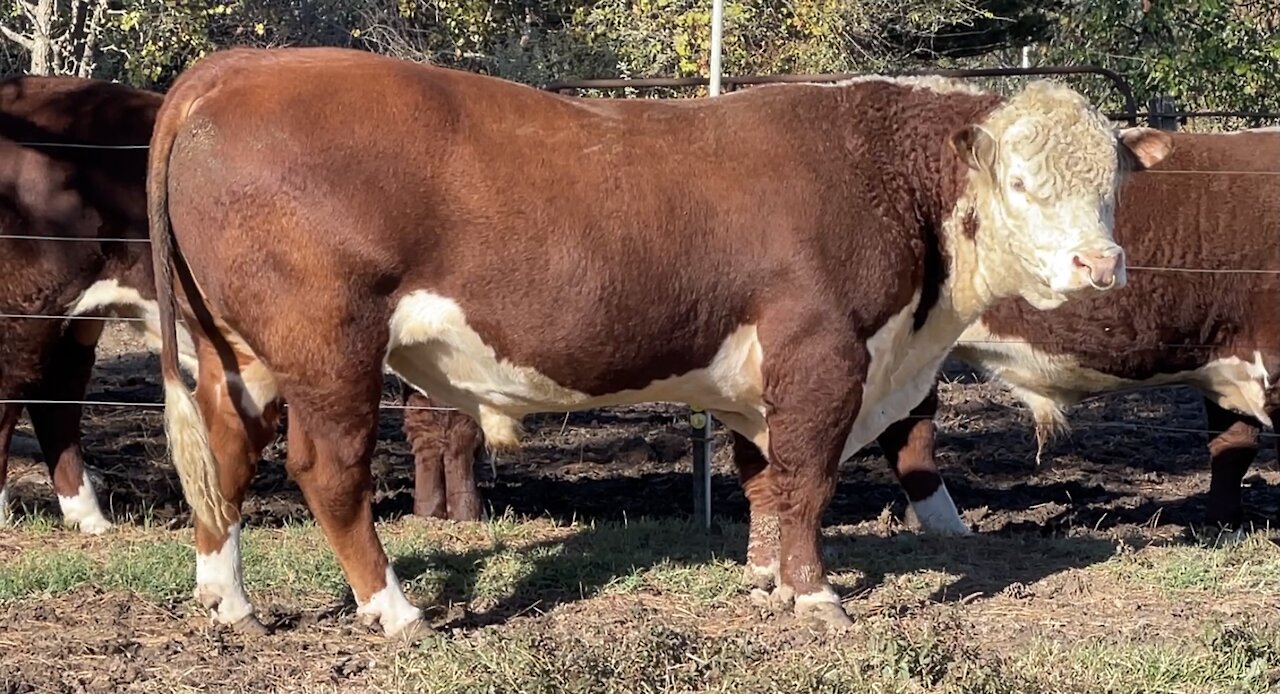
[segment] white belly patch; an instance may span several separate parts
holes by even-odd
[[[120,285],[117,279],[97,280],[71,305],[68,315],[111,315],[127,318],[142,319],[138,321],[128,321],[127,325],[143,338],[148,348],[158,353],[161,348],[158,302],[144,299],[135,288]],[[192,339],[181,321],[176,326],[177,331],[179,360],[181,367],[194,377],[199,368]]]
[[[415,387],[477,418],[489,444],[497,447],[518,445],[518,418],[534,412],[566,411],[645,402],[682,402],[704,409],[733,413],[763,429],[764,415],[761,368],[762,354],[754,325],[744,325],[728,336],[708,366],[653,382],[644,388],[594,396],[562,386],[533,367],[518,365],[500,357],[469,325],[462,309],[453,299],[420,289],[400,299],[390,321],[390,338],[386,358],[387,368]]]
[[[962,326],[956,316],[937,305],[919,331],[913,330],[913,316],[921,296],[918,289],[909,304],[887,321],[866,343],[870,360],[863,390],[862,404],[842,450],[841,461],[847,460],[881,434],[889,425],[906,417],[926,396],[942,363]]]
[[[964,361],[978,366],[992,378],[1010,388],[1017,397],[1036,409],[1032,403],[1038,398],[1047,399],[1058,407],[1070,406],[1094,396],[1168,385],[1186,385],[1194,388],[1223,408],[1255,417],[1267,427],[1274,426],[1266,410],[1266,391],[1271,384],[1260,352],[1254,350],[1252,362],[1234,356],[1216,359],[1194,370],[1165,373],[1145,379],[1126,379],[1081,366],[1076,358],[1068,354],[1053,354],[1039,350],[1022,338],[994,335],[981,320],[964,332],[955,351],[957,356]]]

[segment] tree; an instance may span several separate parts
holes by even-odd
[[[51,0],[16,0],[9,18],[0,23],[0,35],[29,54],[29,73],[39,75],[66,74],[88,77],[93,73],[96,62],[98,43],[105,27],[109,0],[70,0],[64,4]]]

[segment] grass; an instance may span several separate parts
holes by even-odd
[[[1275,692],[1280,684],[1280,550],[1261,532],[1224,547],[1133,542],[1083,531],[1074,537],[984,536],[949,540],[867,528],[833,528],[828,533],[829,562],[856,626],[842,633],[820,633],[752,606],[738,585],[744,529],[734,524],[710,532],[673,520],[587,525],[503,517],[481,524],[394,522],[379,529],[412,600],[428,609],[437,631],[418,644],[401,648],[352,625],[347,585],[321,533],[312,523],[244,531],[247,590],[259,607],[287,615],[293,624],[259,640],[212,628],[190,602],[194,564],[189,532],[125,526],[101,538],[84,538],[36,516],[0,533],[0,609],[6,610],[5,658],[24,649],[65,652],[59,683],[78,672],[91,681],[123,672],[113,689],[134,682],[170,690],[213,686],[229,690],[620,693],[625,692],[960,692],[980,694],[1059,692]],[[0,657],[0,681],[38,679],[44,672]],[[105,605],[119,613],[118,625],[91,617]],[[43,622],[15,618],[44,610],[55,614]]]

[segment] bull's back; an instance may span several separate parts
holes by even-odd
[[[479,333],[503,355],[522,363],[551,363],[555,355],[576,349],[577,365],[553,373],[589,391],[627,371],[655,377],[706,361],[748,312],[753,285],[770,272],[770,245],[812,210],[768,204],[769,199],[809,199],[792,193],[815,173],[800,168],[786,138],[766,138],[767,146],[734,146],[742,131],[726,127],[736,137],[715,136],[704,106],[572,100],[514,84],[362,54],[319,49],[271,55],[230,52],[194,68],[173,88],[193,95],[169,165],[169,205],[176,237],[208,301],[264,335],[290,306],[272,305],[273,317],[262,308],[265,294],[298,296],[296,310],[323,303],[374,315],[384,325],[400,298],[423,289],[458,302]],[[247,68],[224,83],[217,78],[222,64]],[[711,257],[717,271],[704,273],[687,260]],[[755,122],[754,114],[729,112],[726,117]],[[619,341],[638,345],[631,351],[613,348]]]

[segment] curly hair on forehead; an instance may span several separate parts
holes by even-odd
[[[1116,130],[1112,123],[1082,95],[1067,86],[1048,80],[1034,82],[991,114],[983,126],[1007,148],[1025,161],[1030,174],[1043,183],[1056,188],[1060,186],[1085,186],[1097,190],[1109,190],[1118,166]]]

